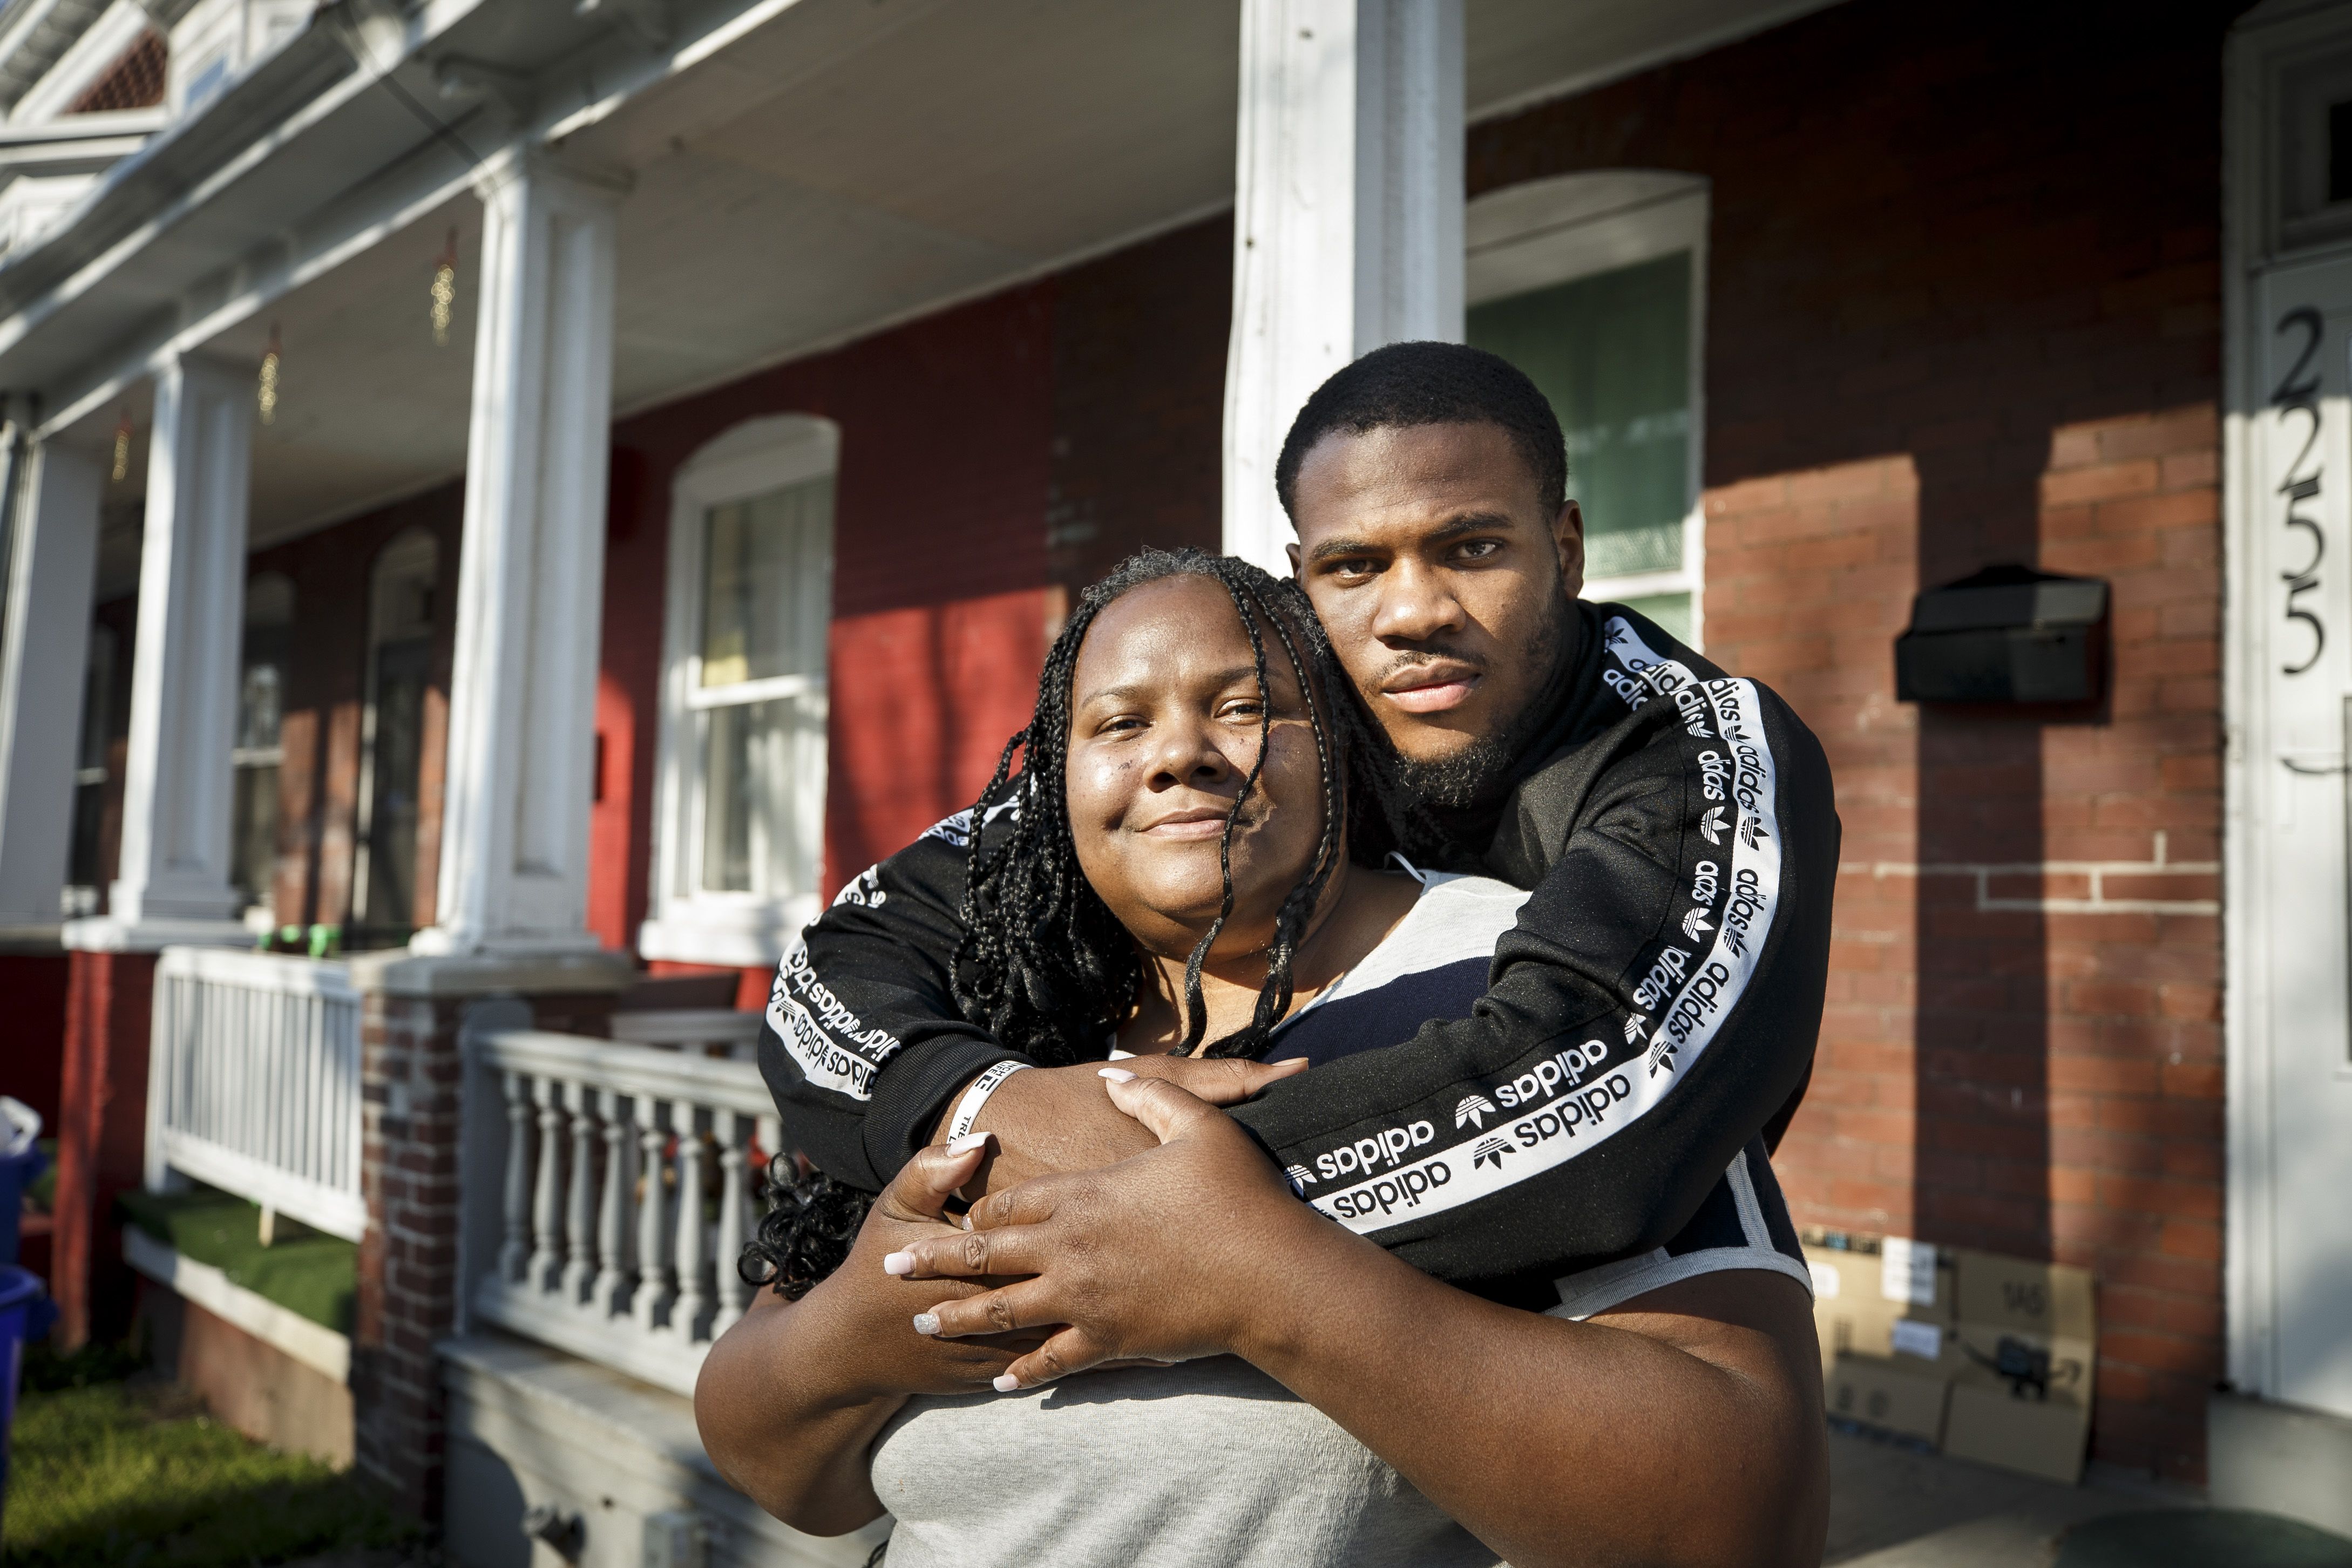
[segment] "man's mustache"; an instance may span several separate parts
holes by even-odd
[[[1479,655],[1442,644],[1432,644],[1414,649],[1399,651],[1367,684],[1367,689],[1377,690],[1393,675],[1405,671],[1423,667],[1442,660],[1459,663],[1481,673],[1486,672],[1487,661]]]

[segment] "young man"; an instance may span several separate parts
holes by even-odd
[[[1395,745],[1401,782],[1440,858],[1533,889],[1517,926],[1496,948],[1488,994],[1471,1019],[1430,1023],[1407,1043],[1356,1053],[1298,1076],[1251,1063],[1158,1059],[1129,1064],[1230,1104],[1234,1115],[1318,1209],[1433,1275],[1535,1305],[1570,1267],[1649,1250],[1680,1231],[1728,1163],[1759,1130],[1775,1142],[1807,1080],[1822,999],[1839,834],[1826,761],[1811,734],[1769,689],[1723,674],[1632,611],[1581,603],[1582,516],[1567,494],[1563,439],[1548,401],[1506,361],[1457,345],[1413,343],[1379,350],[1331,377],[1299,413],[1276,468],[1278,492],[1299,537],[1292,562],[1368,712]],[[877,1190],[918,1150],[951,1130],[995,1132],[990,1192],[1045,1172],[1098,1167],[1153,1145],[1151,1135],[1108,1105],[1091,1067],[1031,1070],[962,1018],[952,998],[970,817],[954,817],[853,883],[781,966],[760,1054],[791,1141],[836,1178]]]

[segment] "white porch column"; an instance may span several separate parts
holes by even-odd
[[[1464,329],[1464,26],[1462,0],[1244,0],[1236,185],[1234,292],[1224,416],[1224,549],[1286,576],[1291,531],[1274,491],[1274,468],[1284,438],[1303,401],[1330,374],[1370,349],[1402,340],[1461,340]]]
[[[230,875],[233,749],[237,713],[254,383],[248,371],[184,356],[158,375],[144,517],[119,867],[106,916],[68,924],[67,946],[151,952],[167,943],[249,941],[237,921]]]
[[[485,209],[479,322],[476,348],[436,924],[413,938],[413,951],[439,955],[562,953],[596,947],[585,924],[614,320],[614,207],[625,188],[520,152],[494,163],[478,186]]]
[[[26,446],[13,425],[5,434],[10,455],[5,601],[0,612],[0,929],[56,928],[62,919],[61,893],[68,868],[102,481],[98,460],[53,444]]]

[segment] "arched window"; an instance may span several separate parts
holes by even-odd
[[[1473,200],[1465,214],[1467,341],[1513,361],[1547,393],[1558,414],[1567,441],[1570,497],[1581,502],[1586,527],[1586,599],[1626,603],[1695,646],[1700,643],[1705,531],[1698,512],[1703,468],[1703,341],[1709,185],[1700,176],[1624,169],[1573,174],[1503,188]]]
[[[773,965],[790,936],[818,909],[826,770],[826,689],[837,428],[826,420],[790,414],[748,422],[708,445],[680,468],[674,486],[655,888],[639,948],[647,956],[750,967]]]
[[[369,597],[367,697],[362,719],[362,759],[349,946],[361,948],[404,942],[416,924],[420,794],[428,692],[432,681],[439,554],[437,539],[420,528],[401,532],[382,549],[371,572]]]
[[[295,591],[289,578],[273,571],[250,578],[246,588],[236,735],[233,747],[232,881],[245,906],[261,912],[253,918],[274,925],[281,749],[280,732],[289,661]]]

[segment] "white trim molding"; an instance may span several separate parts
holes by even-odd
[[[639,931],[639,951],[646,958],[757,968],[773,967],[794,935],[824,906],[820,886],[827,755],[824,734],[829,710],[825,666],[714,687],[703,685],[702,653],[707,524],[711,508],[828,476],[838,467],[839,427],[816,416],[782,413],[740,423],[697,452],[676,474],[672,489],[662,701],[654,818],[656,842],[647,920]],[[706,809],[702,730],[713,707],[781,699],[794,699],[819,738],[802,749],[792,777],[763,780],[770,790],[790,792],[796,801],[795,884],[782,894],[715,891],[703,886],[701,858]],[[829,606],[832,550],[828,536],[820,581],[799,583],[801,603]]]
[[[1666,171],[1627,169],[1578,172],[1520,183],[1484,193],[1468,204],[1465,215],[1465,301],[1471,308],[1680,253],[1690,254],[1687,471],[1682,565],[1676,570],[1587,580],[1582,596],[1593,601],[1621,601],[1669,593],[1690,595],[1692,647],[1704,649],[1705,520],[1703,504],[1705,439],[1705,355],[1710,184],[1703,176]]]
[[[2352,538],[2352,201],[2331,199],[2326,120],[2352,92],[2352,14],[2343,6],[2269,0],[2239,20],[2225,46],[2223,211],[2222,647],[2227,1192],[2223,1267],[2229,1376],[2238,1392],[2352,1417],[2352,1213],[2342,1201],[2352,1151],[2352,1003],[2346,897],[2352,849],[2352,575],[2344,564]]]

